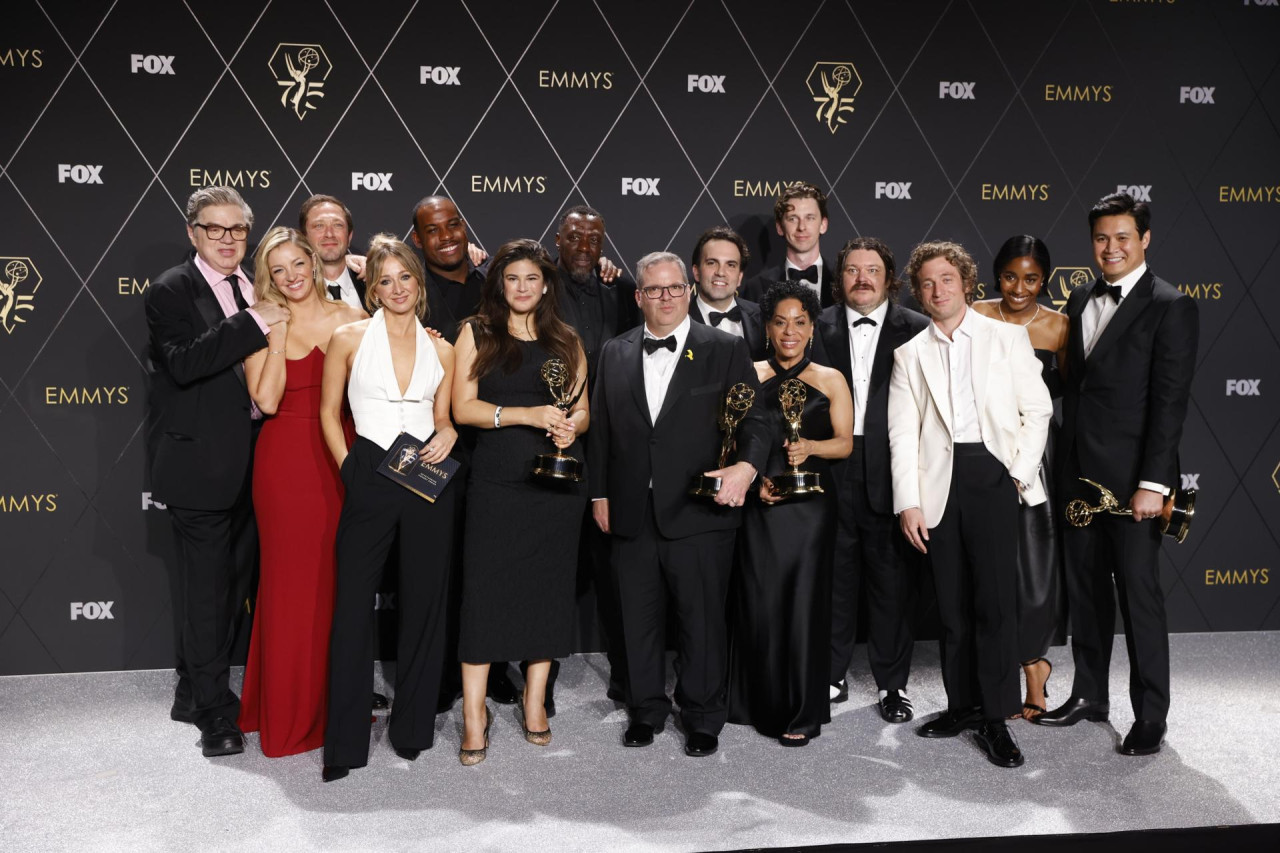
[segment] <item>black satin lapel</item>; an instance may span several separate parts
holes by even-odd
[[[1101,355],[1117,341],[1140,314],[1150,305],[1153,291],[1153,274],[1148,271],[1131,290],[1128,296],[1123,299],[1089,355],[1090,360]]]
[[[693,378],[695,371],[694,359],[690,356],[694,351],[693,333],[686,337],[684,352],[677,353],[677,362],[655,424],[659,423],[671,408],[678,397],[693,385]]]
[[[202,317],[211,329],[215,327],[227,319],[219,303],[213,290],[197,270],[196,275],[190,280],[193,288],[192,299]],[[244,371],[243,362],[236,362],[233,366],[233,371],[241,383],[247,388],[247,381]]]
[[[842,313],[836,313],[841,322],[823,323],[828,332],[824,336],[824,346],[827,350],[827,356],[833,367],[839,370],[844,376],[847,382],[852,386],[852,361],[851,357],[849,328],[847,324],[847,317]]]
[[[886,315],[885,326],[878,339],[869,383],[868,398],[874,396],[879,388],[888,380],[892,369],[894,350],[908,339],[904,334],[905,322],[891,307]]]
[[[643,415],[646,422],[652,427],[653,423],[651,418],[646,394],[643,367],[643,333],[629,344],[629,353],[625,361],[629,384],[636,403]]]

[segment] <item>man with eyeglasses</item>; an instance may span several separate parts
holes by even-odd
[[[250,588],[258,549],[250,493],[253,445],[262,416],[249,398],[242,361],[267,345],[268,327],[289,320],[289,309],[268,301],[254,302],[253,282],[241,266],[254,214],[235,189],[214,186],[194,191],[186,205],[187,234],[195,250],[185,262],[157,276],[143,297],[150,338],[149,457],[152,496],[166,507],[177,538],[177,555],[170,572],[178,681],[170,718],[195,724],[201,731],[200,745],[206,758],[243,752],[243,736],[236,724],[240,702],[229,686],[230,651]]]
[[[625,746],[647,747],[664,726],[672,704],[665,691],[666,602],[673,599],[679,630],[676,696],[687,738],[684,752],[693,758],[714,754],[726,718],[727,633],[726,598],[736,533],[746,492],[768,455],[769,431],[760,406],[751,407],[738,429],[736,463],[714,471],[722,439],[718,421],[725,393],[738,382],[758,390],[759,384],[744,341],[708,325],[689,322],[689,290],[684,263],[675,254],[655,251],[637,263],[637,302],[646,322],[607,342],[602,349],[592,401],[589,471],[593,517],[600,530],[613,536],[611,561],[620,603],[627,665],[626,701],[631,722],[624,735]],[[721,489],[714,499],[688,494],[696,476],[721,477]]]
[[[920,563],[899,533],[893,509],[892,478],[889,464],[888,391],[894,351],[929,325],[928,317],[898,304],[899,281],[891,248],[877,237],[859,237],[848,241],[838,255],[832,294],[835,302],[819,316],[813,361],[839,369],[850,386],[854,400],[854,452],[833,467],[839,509],[832,591],[831,701],[840,703],[848,699],[847,673],[852,662],[860,591],[865,590],[867,605],[867,653],[879,694],[878,711],[887,723],[905,723],[914,717],[906,690],[915,639],[909,612]]]

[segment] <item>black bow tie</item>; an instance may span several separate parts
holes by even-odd
[[[855,328],[864,324],[868,324],[874,328],[877,324],[874,319],[867,317],[861,317],[851,324]]]
[[[742,314],[740,306],[735,305],[730,311],[722,313],[714,311],[710,312],[709,317],[710,324],[718,327],[722,321],[727,320],[737,323],[742,323]]]
[[[808,267],[802,270],[793,268],[787,268],[786,275],[787,280],[793,280],[804,279],[816,284],[819,280],[818,268],[816,264]]]
[[[327,289],[332,299],[340,302],[342,298],[342,291],[340,285],[336,284],[329,284]]]
[[[1104,280],[1098,280],[1095,285],[1092,295],[1095,298],[1110,294],[1118,306],[1124,296],[1122,289],[1119,285],[1109,284]]]
[[[651,354],[660,349],[667,349],[674,353],[676,350],[676,340],[674,335],[660,339],[645,337],[642,342],[646,354]]]

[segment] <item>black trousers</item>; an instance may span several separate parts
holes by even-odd
[[[914,643],[911,607],[918,576],[919,561],[903,550],[908,547],[894,515],[874,512],[867,498],[863,451],[857,448],[845,464],[838,492],[838,509],[832,593],[831,683],[845,678],[851,664],[855,642],[860,592],[865,589],[867,612],[867,642],[870,667],[878,688],[903,690],[907,686]]]
[[[663,538],[657,530],[651,496],[639,534],[634,538],[613,537],[612,566],[619,597],[627,667],[627,701],[631,721],[661,727],[670,713],[671,703],[665,692],[665,661],[668,590],[676,608],[678,626],[676,699],[685,731],[718,735],[727,720],[726,696],[728,656],[726,613],[728,586],[733,557],[736,530],[714,531],[674,540]]]
[[[252,506],[250,463],[235,503],[227,510],[213,511],[188,509],[169,505],[167,510],[176,536],[179,559],[169,565],[169,573],[178,681],[175,691],[175,706],[189,707],[193,722],[203,729],[220,716],[234,723],[239,715],[239,699],[229,687],[230,657],[238,630],[248,614],[246,603],[252,593],[258,553],[258,541]]]
[[[940,642],[942,672],[950,710],[960,711],[980,705],[986,720],[1002,720],[1021,711],[1017,648],[1017,599],[1018,497],[1016,487],[1003,464],[980,443],[955,443],[951,487],[944,514],[938,525],[930,529],[928,541],[943,632]]]
[[[358,436],[341,471],[346,493],[336,536],[336,591],[330,642],[328,711],[323,760],[326,765],[358,767],[368,764],[374,621],[373,602],[393,547],[398,541],[397,656],[393,706],[389,726],[389,739],[395,747],[424,750],[433,746],[436,709],[444,660],[446,611],[453,536],[455,495],[449,487],[433,505],[375,472],[386,452],[369,440]]]
[[[1131,519],[1099,514],[1084,528],[1062,525],[1075,675],[1072,696],[1103,702],[1109,701],[1109,667],[1114,638],[1117,598],[1124,627],[1130,667],[1130,698],[1136,719],[1163,722],[1167,717],[1170,701],[1170,660],[1164,594],[1159,575],[1160,532],[1157,522],[1136,523]],[[1078,466],[1069,465],[1060,489],[1062,507],[1073,497],[1084,497],[1094,504],[1098,496],[1078,481]],[[1118,499],[1127,502],[1129,496],[1116,494]],[[1100,476],[1097,472],[1083,476]]]

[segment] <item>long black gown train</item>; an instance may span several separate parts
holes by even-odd
[[[1026,662],[1043,656],[1051,645],[1062,645],[1065,641],[1065,629],[1060,526],[1061,521],[1054,513],[1054,485],[1051,478],[1052,459],[1057,429],[1056,423],[1052,419],[1039,476],[1049,500],[1037,506],[1020,505],[1019,523],[1018,594],[1018,661]],[[1055,355],[1052,351],[1036,349],[1035,353],[1042,363],[1042,376],[1054,399],[1062,396],[1061,381],[1056,369]]]
[[[761,733],[775,738],[787,733],[817,737],[830,718],[828,684],[830,663],[831,591],[837,498],[828,460],[810,456],[800,468],[819,474],[825,492],[768,506],[753,496],[748,500],[739,539],[738,568],[730,597],[730,635],[729,722],[753,725]],[[760,390],[774,428],[774,446],[765,472],[773,476],[788,468],[783,443],[786,433],[778,399],[778,386],[801,373],[810,362],[806,358],[785,373],[772,363],[776,373]],[[801,437],[825,441],[833,436],[827,396],[806,383],[807,396],[802,415]]]

